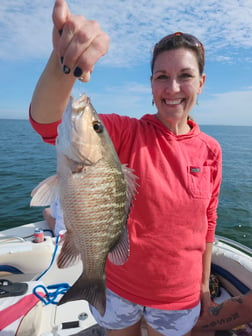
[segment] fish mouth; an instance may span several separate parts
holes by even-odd
[[[79,113],[84,111],[86,107],[90,104],[90,100],[89,97],[88,97],[84,94],[82,94],[81,97],[75,100],[73,100],[72,107],[72,111],[78,114]]]

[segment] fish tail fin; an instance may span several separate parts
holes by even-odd
[[[87,301],[99,311],[102,316],[105,314],[106,306],[106,294],[105,279],[90,279],[84,278],[84,275],[81,275],[71,288],[67,291],[61,299],[58,304],[59,305],[63,304],[69,301],[81,300],[82,299]]]

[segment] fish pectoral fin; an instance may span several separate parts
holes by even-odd
[[[105,314],[106,306],[106,294],[105,279],[87,279],[83,273],[79,278],[61,299],[58,304],[59,305],[63,304],[70,301],[80,300],[82,299],[87,301],[94,307],[99,311],[102,316]]]
[[[128,165],[123,164],[122,166],[122,170],[125,178],[126,184],[126,190],[127,200],[125,210],[126,214],[128,214],[130,210],[131,206],[137,192],[137,187],[138,185],[136,181],[138,177],[134,174],[133,169],[132,169],[126,166]]]
[[[59,268],[65,268],[70,266],[74,264],[78,259],[80,255],[80,253],[73,242],[73,238],[71,238],[71,232],[70,234],[68,230],[65,234],[61,251],[57,259],[57,264]]]
[[[58,179],[57,175],[53,175],[44,180],[38,184],[38,186],[34,188],[31,194],[32,198],[30,204],[30,206],[46,206],[51,205],[51,204],[54,200],[58,198]]]
[[[127,260],[129,256],[130,252],[130,246],[129,241],[127,228],[125,226],[124,230],[123,230],[118,242],[110,251],[108,255],[108,257],[109,261],[116,265],[123,265]]]

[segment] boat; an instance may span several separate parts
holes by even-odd
[[[26,336],[66,336],[70,335],[91,336],[105,336],[105,331],[98,326],[91,313],[87,302],[83,300],[72,301],[58,306],[57,303],[66,290],[76,281],[82,271],[82,265],[80,261],[70,267],[63,269],[58,269],[56,259],[61,247],[61,240],[64,232],[55,238],[45,221],[23,225],[0,232],[0,285],[4,281],[12,287],[19,289],[20,284],[27,284],[25,293],[19,295],[0,297],[0,336]],[[230,297],[246,293],[252,289],[252,249],[227,238],[216,235],[213,248],[212,265],[212,275],[218,279],[220,285],[214,299],[218,303]],[[146,333],[143,327],[143,335]]]

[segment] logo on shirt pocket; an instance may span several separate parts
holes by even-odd
[[[189,166],[188,169],[188,186],[192,196],[196,198],[210,198],[211,196],[211,168],[207,166]]]

